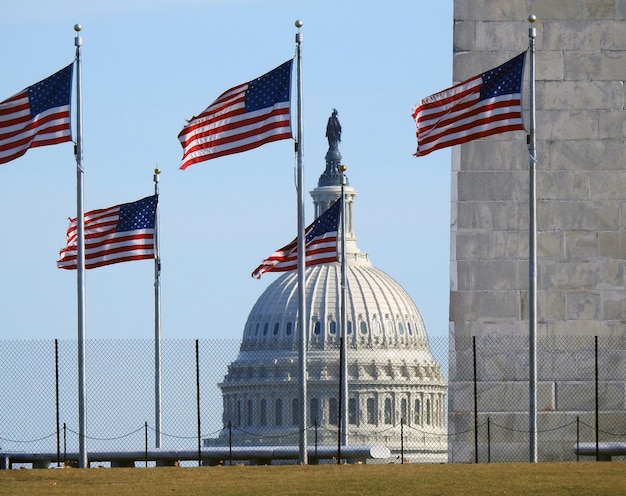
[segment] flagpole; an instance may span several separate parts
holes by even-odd
[[[535,127],[535,50],[536,28],[529,27],[529,70],[530,114],[529,137],[529,258],[529,371],[530,393],[529,402],[530,424],[529,428],[530,434],[529,450],[531,463],[537,463],[537,338],[536,334],[537,322],[537,236],[536,217],[536,164],[537,166]],[[532,24],[537,20],[536,16],[530,15],[527,20]]]
[[[295,39],[296,45],[297,79],[296,85],[297,101],[297,138],[296,142],[297,162],[297,195],[298,199],[297,212],[298,234],[297,246],[298,258],[297,270],[298,280],[298,320],[300,376],[300,399],[301,411],[299,443],[299,464],[308,464],[307,447],[307,357],[308,335],[306,326],[305,289],[305,232],[304,209],[303,137],[302,71],[301,45],[303,37],[299,30],[304,23],[300,20],[296,20],[295,25],[298,29]]]
[[[161,395],[162,391],[161,380],[161,290],[161,268],[159,238],[159,207],[157,202],[155,217],[154,242],[154,250],[155,254],[154,263],[154,292],[155,338],[154,342],[155,364],[155,448],[161,448],[162,438],[162,426]],[[159,186],[160,170],[155,167],[153,178],[155,195],[158,197],[159,193]]]
[[[338,463],[340,463],[341,446],[347,446],[348,440],[348,389],[348,375],[347,342],[348,337],[347,328],[347,308],[346,304],[347,286],[346,234],[346,219],[345,186],[346,183],[345,172],[347,168],[344,164],[340,166],[341,178],[341,201],[342,203],[341,220],[341,307],[340,311],[341,317],[340,365],[340,404],[341,402],[339,428],[340,430],[338,456]]]
[[[76,34],[75,40],[76,52],[76,92],[77,104],[76,143],[75,150],[77,181],[77,305],[78,337],[78,381],[79,421],[79,468],[88,468],[87,446],[86,409],[86,360],[85,343],[86,339],[85,312],[85,262],[84,243],[85,239],[84,230],[84,199],[83,195],[84,177],[82,141],[82,88],[81,55],[82,37],[78,34],[83,28],[78,23],[74,27]]]

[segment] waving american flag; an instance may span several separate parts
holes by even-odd
[[[342,209],[341,197],[305,229],[305,267],[326,263],[338,261],[337,250],[338,227]],[[296,270],[298,261],[297,238],[289,244],[277,250],[267,258],[253,271],[252,276],[258,279],[266,272],[282,272]]]
[[[179,134],[179,140],[183,148],[183,157],[180,169],[185,169],[193,164],[226,155],[250,150],[267,143],[292,137],[290,122],[290,96],[292,59],[266,74],[246,83],[234,87],[224,92],[207,108],[200,114],[191,119]]]
[[[413,116],[417,126],[417,139],[418,147],[415,156],[424,156],[438,149],[464,143],[476,139],[508,131],[524,129],[522,116],[521,95],[525,56],[525,51],[504,64],[440,92],[425,98],[414,109]]]

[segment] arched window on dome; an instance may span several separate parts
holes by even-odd
[[[366,403],[368,424],[376,425],[378,418],[378,409],[377,405],[376,398],[368,398]]]
[[[389,319],[387,319],[385,323],[385,333],[387,338],[389,338],[393,335],[393,331],[394,327],[393,326],[393,322]]]
[[[289,336],[292,334],[293,328],[293,324],[290,320],[286,325],[286,329],[285,333],[288,337]]]
[[[402,398],[401,401],[400,407],[401,413],[401,418],[404,424],[407,424],[409,419],[408,418],[408,403],[406,398]]]
[[[415,425],[421,425],[421,403],[420,399],[416,399],[414,405],[414,419]]]
[[[337,332],[337,323],[335,320],[331,320],[329,327],[329,334],[332,336],[336,336]]]
[[[353,330],[352,321],[348,320],[347,323],[347,335],[352,335]]]
[[[382,325],[381,321],[377,318],[375,318],[373,322],[373,326],[374,332],[376,335],[380,335],[382,332]]]
[[[266,426],[267,424],[267,402],[265,398],[260,399],[259,410],[259,422],[260,426]]]
[[[392,403],[390,398],[386,398],[384,402],[384,423],[390,425],[393,423],[393,418]]]
[[[408,335],[411,336],[413,335],[413,330],[410,320],[408,323],[407,321]]]
[[[434,424],[439,427],[443,425],[444,410],[443,403],[443,397],[439,394],[435,396],[435,405],[436,407],[434,417]]]
[[[315,321],[314,324],[314,333],[317,337],[318,336],[321,334],[321,322],[319,321]]]
[[[356,398],[349,398],[348,403],[348,423],[354,425],[358,424],[357,423],[357,405]]]
[[[310,403],[310,417],[311,423],[313,423],[317,422],[319,426],[319,421],[321,420],[319,417],[319,400],[316,398],[311,398]]]
[[[283,404],[282,399],[278,398],[275,402],[275,420],[274,424],[277,426],[282,426],[283,424]]]
[[[267,321],[264,325],[263,332],[263,336],[266,336],[268,333],[269,328],[269,324]]]
[[[426,399],[425,405],[426,411],[425,410],[426,418],[426,424],[429,425],[431,424],[431,413],[432,415],[431,408],[431,401],[430,399]]]
[[[362,335],[367,335],[368,333],[368,329],[367,322],[363,320],[360,323],[360,331]]]
[[[273,330],[273,334],[274,336],[278,336],[279,331],[280,327],[280,323],[279,322],[275,322]]]
[[[257,336],[258,336],[260,327],[260,322],[257,322],[255,327],[255,331],[254,335]]]
[[[397,325],[398,333],[401,336],[403,336],[405,331],[403,323],[400,320]]]
[[[328,403],[329,409],[328,416],[330,426],[331,425],[338,425],[338,403],[336,398],[331,398]]]

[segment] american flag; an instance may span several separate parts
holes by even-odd
[[[26,88],[12,97],[0,102],[0,163],[6,163],[25,154],[29,148],[56,144],[72,140],[70,114],[71,87],[73,64],[70,65],[47,78]]]
[[[156,213],[158,197],[154,195],[135,202],[118,205],[109,208],[90,211],[84,214],[85,252],[85,268],[88,269],[128,261],[148,259],[153,259],[155,255],[154,242]],[[70,225],[67,232],[67,246],[60,250],[60,258],[57,262],[57,267],[70,270],[77,269],[77,218],[70,219]]]
[[[305,267],[338,261],[337,245],[338,228],[342,207],[341,197],[305,229]],[[298,261],[297,242],[297,237],[292,242],[276,251],[266,259],[253,271],[252,276],[258,279],[266,272],[282,272],[296,270]]]
[[[416,122],[418,147],[415,156],[424,156],[438,149],[464,143],[476,139],[508,131],[524,129],[523,124],[521,101],[521,92],[526,51],[495,68],[449,88],[425,98],[414,108],[413,117]]]
[[[212,104],[199,115],[192,118],[182,130],[178,136],[184,151],[180,169],[185,169],[193,164],[226,155],[250,150],[267,143],[292,137],[290,121],[290,96],[292,59],[266,74],[252,81],[234,87],[221,94]]]

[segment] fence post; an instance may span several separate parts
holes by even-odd
[[[576,444],[577,448],[576,453],[576,460],[578,463],[579,459],[579,453],[580,433],[580,423],[579,416],[577,416],[576,419]]]
[[[57,467],[61,466],[60,465],[60,420],[59,397],[59,368],[58,345],[58,339],[54,339],[55,357],[55,383],[56,415],[56,435],[57,463]]]
[[[197,338],[195,342],[196,374],[196,397],[197,419],[197,431],[198,466],[201,466],[201,429],[200,406],[200,387],[199,364],[199,342]]]
[[[144,437],[145,457],[145,466],[147,469],[148,465],[148,426],[147,421],[144,421]]]
[[[405,418],[401,417],[401,464],[404,464],[404,419]]]
[[[596,335],[594,340],[595,344],[595,449],[596,461],[599,461],[599,393],[598,384],[599,386],[598,377],[598,336]]]
[[[67,442],[66,431],[67,429],[65,421],[63,424],[63,457],[64,465],[67,460],[67,456],[66,453],[67,448],[66,444]]]
[[[488,455],[488,459],[487,460],[489,464],[491,461],[491,445],[490,440],[491,442],[490,435],[490,417],[488,417],[487,420],[487,441]]]
[[[475,463],[478,463],[478,418],[477,395],[477,375],[476,342],[476,336],[472,336],[473,346],[473,373],[474,405],[474,434],[475,456]]]

